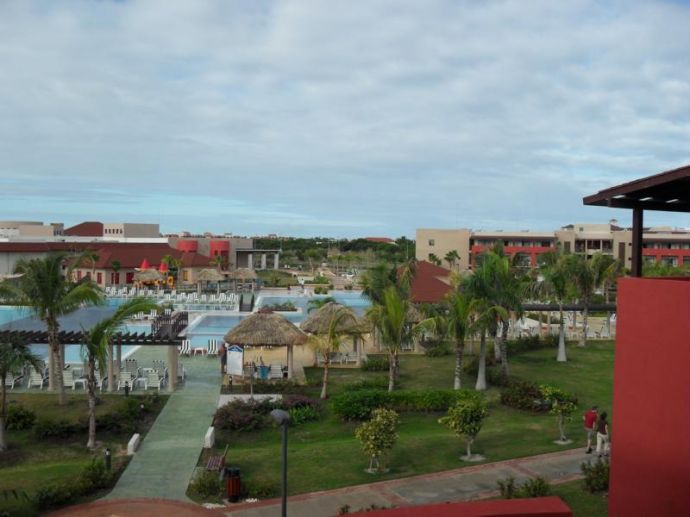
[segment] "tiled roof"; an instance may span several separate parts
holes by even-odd
[[[413,302],[420,303],[438,303],[451,289],[449,282],[451,272],[447,269],[430,263],[426,261],[417,261],[415,268],[415,275],[412,281],[411,288],[411,297]]]
[[[196,253],[179,251],[165,244],[122,244],[120,245],[112,245],[106,248],[99,248],[94,250],[98,258],[94,267],[96,269],[103,269],[110,268],[113,261],[118,261],[121,268],[139,268],[145,258],[152,268],[159,268],[162,258],[167,255],[182,260],[183,267],[205,267],[209,266],[210,261],[209,257]],[[89,264],[84,267],[91,267]]]
[[[71,236],[103,237],[103,223],[99,222],[91,221],[86,221],[71,227],[64,230],[64,235]]]
[[[378,243],[382,243],[393,244],[396,242],[392,239],[387,237],[364,237],[364,240],[371,242]]]

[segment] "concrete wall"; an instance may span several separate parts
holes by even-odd
[[[104,223],[103,228],[103,237],[120,238],[155,238],[160,237],[159,224],[129,223]]]
[[[44,252],[0,252],[0,274],[9,274],[13,273],[17,262],[22,259],[30,260],[37,258],[43,258],[48,254]]]
[[[460,257],[460,261],[454,266],[460,271],[469,269],[471,264],[470,257],[470,238],[471,232],[467,229],[429,229],[421,228],[416,230],[416,259],[428,261],[431,253],[435,254],[441,260],[444,267],[449,266],[444,260],[444,256],[449,252],[453,250],[457,251]]]
[[[620,517],[690,515],[690,404],[690,383],[687,378],[687,366],[690,362],[690,279],[656,279],[626,278],[619,281],[617,334],[615,358],[613,416],[611,420],[612,452],[609,500],[609,516]]]

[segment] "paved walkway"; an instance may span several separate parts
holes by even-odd
[[[143,441],[141,446],[120,478],[114,489],[107,495],[105,499],[159,498],[189,501],[185,494],[190,479],[197,464],[206,431],[211,424],[213,414],[216,407],[220,389],[220,372],[219,363],[216,359],[199,356],[182,360],[188,373],[184,386],[172,395]]]
[[[580,449],[566,451],[469,467],[448,471],[327,491],[299,495],[288,498],[288,512],[293,515],[307,515],[311,517],[331,517],[338,514],[340,509],[347,504],[352,512],[375,505],[383,507],[452,502],[490,497],[498,495],[496,481],[512,475],[519,483],[528,478],[540,476],[553,483],[570,481],[581,477],[580,464],[592,457]],[[233,517],[273,517],[280,514],[280,499],[274,499],[253,503],[240,503],[229,507],[226,515]]]

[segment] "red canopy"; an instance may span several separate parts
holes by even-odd
[[[167,264],[168,263],[162,262],[159,267],[159,272],[162,273],[166,273],[170,270]]]
[[[141,263],[140,268],[142,270],[146,270],[150,268],[150,265],[147,259],[145,257]]]

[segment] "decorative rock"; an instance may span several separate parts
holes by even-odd
[[[205,435],[204,442],[204,448],[208,449],[213,448],[215,441],[215,430],[213,426],[209,427]]]
[[[127,454],[130,455],[134,455],[140,444],[141,440],[141,436],[139,433],[135,433],[132,437],[128,443],[127,448]]]

